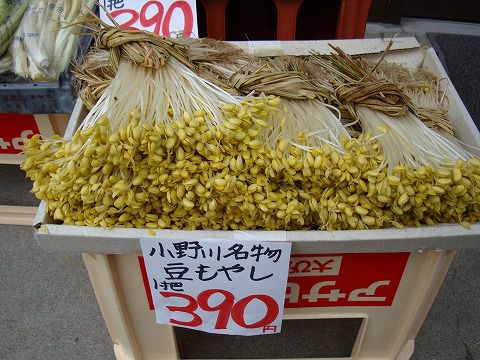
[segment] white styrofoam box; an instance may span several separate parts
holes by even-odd
[[[310,254],[317,251],[326,252],[377,252],[439,250],[463,248],[480,247],[480,224],[473,224],[470,229],[454,224],[444,224],[436,226],[425,226],[420,228],[332,231],[249,231],[267,240],[276,240],[279,236],[285,240],[294,242],[292,252],[298,253],[307,250]],[[45,204],[41,203],[35,221],[35,235],[41,247],[48,251],[63,251],[109,253],[140,253],[139,238],[149,236],[147,229],[129,229],[123,228],[107,229],[56,224],[47,214]],[[331,52],[328,43],[336,45],[351,53],[378,54],[389,42],[377,39],[351,40],[296,42],[246,43],[242,45],[278,51],[279,45],[288,50],[284,54],[307,54],[310,49],[325,53]],[[420,48],[417,41],[411,38],[396,39],[395,48],[403,50],[389,54],[387,60],[403,63],[412,67],[423,67],[438,76],[448,78],[433,49]],[[448,82],[447,88],[450,110],[450,118],[457,131],[457,136],[460,141],[476,147],[480,147],[480,135],[452,84]],[[234,239],[238,231],[210,231],[156,230],[156,237],[175,239],[204,238],[217,238]],[[86,113],[79,100],[73,113],[66,134],[72,134]]]
[[[382,53],[391,39],[378,39],[348,40],[327,40],[285,41],[278,40],[272,41],[237,41],[232,43],[244,50],[257,56],[263,57],[289,55],[296,55],[296,56],[309,54],[310,50],[323,54],[327,54],[333,52],[329,44],[340,47],[345,52],[352,55],[375,54]],[[390,50],[405,50],[420,47],[418,41],[412,37],[406,38],[397,38],[393,39],[393,44]]]

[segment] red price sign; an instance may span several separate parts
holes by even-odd
[[[202,292],[195,298],[187,294],[175,292],[160,292],[161,296],[167,299],[177,298],[186,303],[182,306],[170,305],[165,306],[172,314],[179,313],[190,317],[189,321],[179,320],[174,317],[169,319],[172,325],[178,325],[190,327],[197,327],[202,325],[204,321],[201,315],[204,312],[217,312],[214,328],[218,330],[223,329],[227,329],[228,323],[231,320],[240,327],[247,329],[262,328],[264,332],[269,328],[276,319],[279,313],[279,306],[275,299],[270,296],[262,294],[249,295],[238,300],[236,300],[234,295],[229,291],[220,289],[210,289]],[[246,321],[246,308],[254,302],[260,302],[265,308],[265,312],[252,321]],[[212,299],[219,296],[219,300],[212,304]]]
[[[172,33],[180,33],[184,36],[198,36],[196,17],[196,1],[178,0],[174,1],[170,0],[159,0],[141,1],[137,0],[107,1],[104,0],[100,13],[101,19],[109,23],[111,22],[106,15],[108,11],[113,18],[122,28],[139,30],[140,29],[149,31],[166,36],[171,36]]]
[[[17,154],[22,151],[25,139],[30,138],[31,136],[40,132],[34,115],[28,114],[18,114],[0,113],[0,154]]]

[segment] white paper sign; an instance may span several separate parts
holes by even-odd
[[[183,241],[147,238],[141,240],[142,250],[155,310],[157,323],[184,327],[214,333],[238,335],[260,335],[280,332],[282,319],[289,266],[291,243],[243,240],[205,239]]]
[[[197,15],[196,4],[196,0],[152,0],[148,1],[142,0],[100,0],[100,18],[108,24],[112,24],[106,13],[107,11],[122,28],[131,29],[141,29],[166,36],[175,37],[177,33],[187,37],[191,36],[198,37]]]

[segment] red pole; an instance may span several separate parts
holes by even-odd
[[[340,6],[337,25],[336,38],[339,39],[348,39],[363,38],[365,34],[365,28],[367,21],[370,7],[372,0],[342,0]]]
[[[276,6],[277,10],[277,40],[295,40],[296,27],[296,23],[298,11],[303,1],[304,0],[273,0]]]
[[[225,40],[226,36],[225,31],[225,11],[229,0],[202,0],[205,7],[206,12],[206,16],[207,36],[214,39],[221,40]]]

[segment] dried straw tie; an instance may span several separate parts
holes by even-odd
[[[228,81],[229,84],[243,94],[248,94],[254,91],[257,93],[264,93],[270,95],[276,95],[282,97],[296,100],[309,99],[313,99],[318,97],[317,89],[313,86],[299,72],[287,71],[278,72],[274,71],[263,70],[249,74],[243,71],[235,73]]]
[[[145,31],[135,30],[128,30],[117,27],[105,27],[96,29],[95,36],[99,48],[109,49],[111,62],[114,69],[118,69],[118,65],[121,58],[125,58],[130,60],[140,66],[157,69],[164,65],[170,56],[172,56],[185,65],[191,68],[193,67],[192,63],[188,60],[188,48],[164,37],[152,34]]]
[[[364,81],[348,83],[343,84],[336,88],[335,95],[338,101],[343,105],[350,107],[354,105],[359,105],[367,107],[371,109],[383,112],[391,116],[401,116],[406,114],[409,110],[413,110],[413,105],[408,97],[394,84],[384,80],[377,80],[375,81]]]
[[[381,111],[391,116],[401,116],[406,114],[409,110],[414,111],[413,105],[409,97],[396,85],[384,79],[377,79],[373,74],[376,68],[384,58],[386,54],[392,45],[391,41],[378,63],[370,70],[365,69],[361,61],[357,61],[341,49],[331,45],[330,46],[338,54],[326,56],[326,61],[320,61],[338,75],[337,84],[335,91],[335,97],[340,103],[351,109],[356,105],[361,105],[377,111]]]
[[[355,105],[365,106],[373,110],[380,111],[390,116],[396,117],[404,115],[409,111],[413,113],[429,127],[443,130],[450,134],[454,134],[454,128],[448,120],[446,111],[439,109],[432,109],[417,107],[407,95],[396,85],[388,80],[375,78],[374,72],[383,60],[393,43],[391,41],[377,63],[373,68],[367,68],[361,60],[355,59],[337,47],[330,45],[336,54],[324,56],[312,51],[313,58],[323,67],[335,77],[331,80],[335,89],[334,94],[336,99],[340,104],[342,115],[346,113],[354,119],[358,119],[355,110]]]
[[[84,63],[78,64],[72,72],[74,72],[77,91],[87,108],[91,109],[109,85],[115,76],[121,59],[127,59],[140,66],[149,68],[158,69],[166,63],[171,56],[192,70],[196,67],[189,60],[189,47],[178,43],[167,38],[143,31],[122,29],[117,26],[109,26],[96,17],[85,19],[86,27],[92,29],[96,44],[84,58]]]
[[[455,133],[455,129],[448,119],[447,111],[440,109],[435,109],[419,107],[415,106],[409,97],[396,85],[386,80],[381,80],[365,81],[346,83],[339,86],[335,89],[335,94],[336,98],[355,119],[355,105],[360,105],[369,108],[373,110],[380,111],[390,116],[396,117],[404,115],[410,111],[429,127],[435,129],[440,129],[452,135]]]

